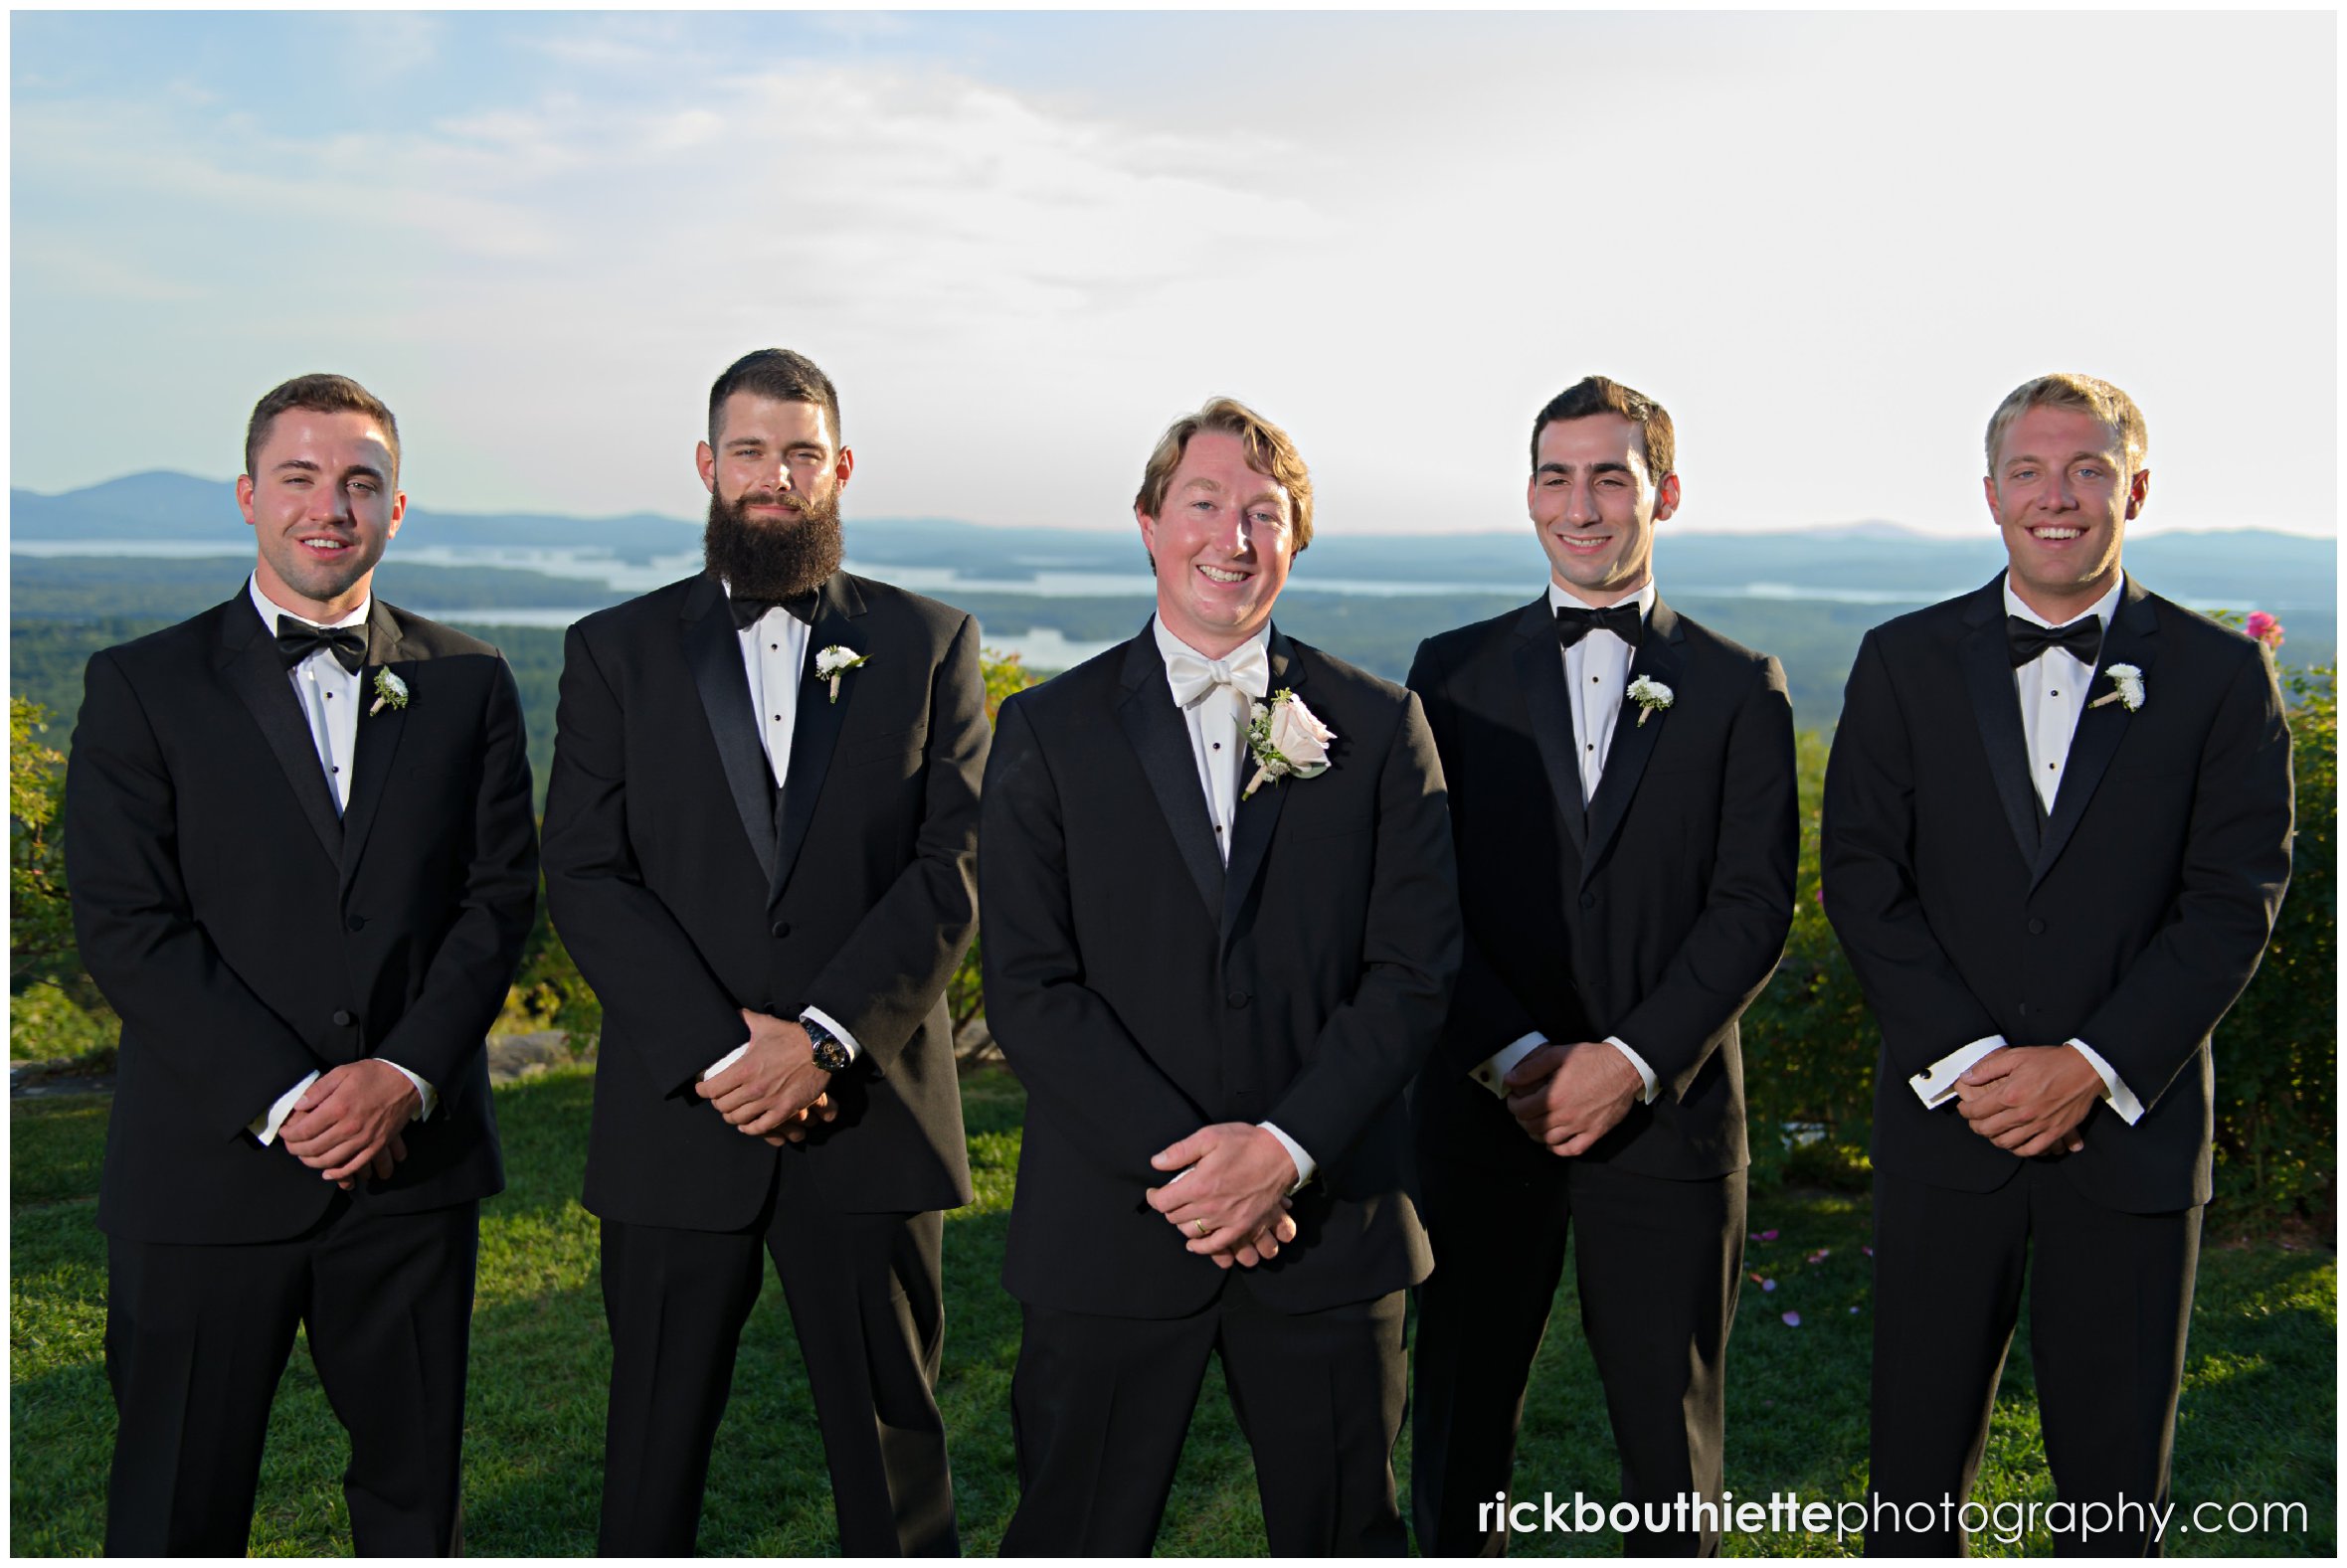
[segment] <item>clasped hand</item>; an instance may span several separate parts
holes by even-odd
[[[2106,1089],[2100,1076],[2077,1051],[2066,1044],[2040,1047],[2002,1047],[1984,1057],[1956,1079],[1959,1110],[1971,1130],[2012,1153],[2028,1157],[2062,1148],[2075,1153],[2084,1146],[2076,1131]]]
[[[407,1153],[401,1132],[421,1104],[415,1086],[395,1068],[376,1058],[363,1058],[323,1073],[302,1095],[280,1126],[278,1140],[288,1153],[348,1191],[363,1172],[378,1180],[387,1179]]]
[[[1639,1073],[1621,1052],[1604,1041],[1563,1044],[1545,1042],[1521,1059],[1505,1076],[1508,1109],[1529,1136],[1558,1156],[1579,1156],[1621,1122],[1644,1088]]]
[[[744,1009],[741,1014],[752,1035],[742,1056],[720,1073],[696,1083],[695,1093],[712,1103],[730,1126],[775,1145],[805,1140],[813,1118],[828,1123],[836,1117],[836,1108],[825,1092],[832,1076],[813,1062],[811,1040],[800,1023]]]
[[[1294,1161],[1277,1136],[1252,1124],[1234,1123],[1208,1126],[1152,1156],[1154,1169],[1181,1172],[1166,1185],[1148,1188],[1147,1201],[1182,1234],[1187,1252],[1212,1258],[1218,1268],[1251,1267],[1276,1256],[1280,1247],[1298,1234],[1286,1194],[1300,1175]]]

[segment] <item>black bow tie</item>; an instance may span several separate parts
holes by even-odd
[[[1601,609],[1558,607],[1555,610],[1555,625],[1560,646],[1569,648],[1593,630],[1609,630],[1635,649],[1641,642],[1644,621],[1639,608],[1634,602]]]
[[[2102,629],[2099,615],[2089,614],[2060,627],[2048,627],[2017,614],[2007,616],[2007,633],[2011,666],[2017,669],[2033,661],[2049,649],[2059,647],[2089,667],[2095,662],[2101,641]]]
[[[357,674],[367,660],[368,638],[365,626],[322,627],[289,615],[277,616],[276,644],[285,665],[289,669],[321,648],[329,649],[348,673]]]
[[[780,608],[812,626],[815,621],[818,605],[817,591],[810,590],[787,599],[759,599],[736,595],[729,600],[733,622],[737,630],[746,629],[755,624],[769,610]]]

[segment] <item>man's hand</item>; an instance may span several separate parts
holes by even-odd
[[[1153,1167],[1165,1171],[1183,1170],[1181,1177],[1148,1191],[1148,1202],[1184,1234],[1187,1251],[1199,1256],[1253,1249],[1260,1260],[1259,1236],[1283,1219],[1282,1201],[1300,1176],[1294,1161],[1276,1136],[1258,1127],[1240,1122],[1208,1126],[1152,1156]],[[1286,1239],[1293,1239],[1292,1221]]]
[[[397,1069],[378,1059],[364,1058],[325,1072],[305,1091],[279,1129],[279,1140],[288,1151],[327,1180],[343,1183],[372,1167],[420,1107],[420,1098],[412,1083]]]
[[[1547,1042],[1521,1059],[1506,1075],[1508,1109],[1530,1136],[1559,1156],[1578,1156],[1621,1122],[1644,1089],[1640,1076],[1620,1051],[1603,1041],[1563,1044]]]
[[[2075,1131],[2105,1092],[2103,1080],[2078,1052],[2067,1045],[2036,1047],[2004,1047],[1981,1059],[1956,1080],[1960,1112],[1972,1130],[2004,1149],[2026,1157],[2062,1148],[2075,1153],[2084,1145]]]
[[[398,1163],[408,1156],[402,1135],[395,1132],[383,1150],[375,1155],[367,1172],[367,1177],[379,1182],[389,1179]],[[346,1177],[337,1181],[336,1185],[343,1191],[351,1190],[357,1185],[358,1177]]]
[[[837,1118],[837,1105],[824,1094],[784,1124],[782,1132],[760,1134],[769,1144],[777,1147],[804,1142],[812,1130],[812,1125],[815,1120],[827,1125]]]
[[[1280,1203],[1281,1213],[1274,1221],[1233,1252],[1212,1254],[1211,1258],[1219,1269],[1227,1270],[1235,1264],[1245,1268],[1252,1268],[1277,1256],[1280,1246],[1295,1239],[1298,1229],[1288,1211],[1291,1201],[1283,1196]]]
[[[728,1124],[749,1134],[763,1136],[804,1121],[802,1114],[822,1097],[832,1076],[813,1063],[811,1040],[799,1023],[743,1009],[741,1015],[752,1033],[743,1056],[723,1072],[695,1085],[697,1095],[712,1102]]]

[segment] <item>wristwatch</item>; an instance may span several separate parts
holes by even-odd
[[[828,1073],[837,1074],[846,1071],[852,1064],[852,1058],[845,1047],[830,1030],[812,1018],[802,1017],[799,1021],[809,1037],[814,1064]]]

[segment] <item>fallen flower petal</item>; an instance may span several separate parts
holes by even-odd
[[[1794,1327],[1801,1326],[1802,1320],[1799,1311],[1788,1311],[1782,1314],[1782,1320],[1786,1325]]]

